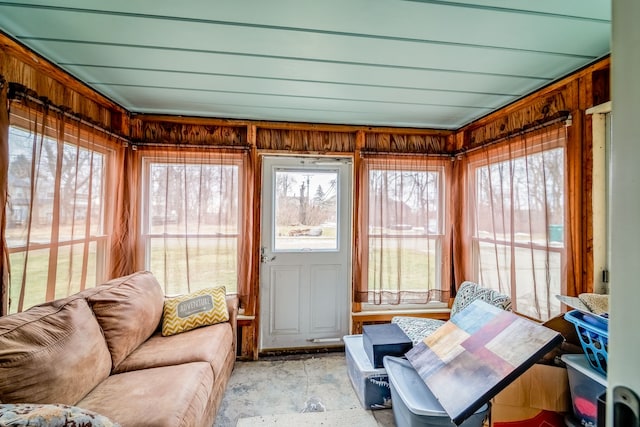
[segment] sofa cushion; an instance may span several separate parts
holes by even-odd
[[[162,289],[153,275],[149,272],[140,272],[112,280],[84,293],[103,331],[111,356],[114,369],[135,349],[152,335],[158,327],[161,319],[164,297]]]
[[[226,301],[226,290],[224,286],[218,286],[220,287],[208,288],[185,295],[166,299],[164,303],[162,326],[162,335],[167,336],[173,335],[200,327],[229,321],[229,314]]]
[[[165,337],[158,332],[131,353],[118,367],[115,371],[117,373],[155,367],[167,366],[191,362],[205,362],[210,363],[215,375],[216,380],[222,372],[226,357],[233,351],[233,339],[231,325],[226,322],[210,326],[196,329],[176,335]]]
[[[207,419],[209,399],[213,386],[213,373],[208,363],[198,362],[185,364],[140,370],[112,375],[98,386],[76,405],[102,414],[119,423],[124,427],[130,426],[143,427],[194,426],[211,426],[213,421]]]
[[[13,426],[18,427],[22,426],[37,427],[119,427],[118,424],[97,413],[73,406],[58,404],[0,404],[0,426]]]
[[[40,305],[21,313],[0,317],[0,403],[59,403],[73,405],[104,379],[108,377],[111,369],[111,358],[100,328],[91,310],[84,299],[72,296],[66,300]]]

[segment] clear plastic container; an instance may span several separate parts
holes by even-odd
[[[561,357],[562,361],[567,365],[567,370],[574,415],[583,427],[595,427],[597,424],[597,419],[598,397],[607,389],[607,381],[606,376],[592,368],[587,359],[581,354],[568,354]]]
[[[343,337],[345,345],[345,353],[349,378],[361,404],[366,409],[386,409],[391,407],[391,393],[387,374],[385,368],[374,368],[367,355],[364,348],[362,335],[348,335]]]

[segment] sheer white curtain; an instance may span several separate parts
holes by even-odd
[[[445,237],[446,224],[445,173],[450,161],[419,156],[378,155],[365,155],[360,163],[358,209],[359,213],[356,248],[357,259],[356,278],[357,286],[355,298],[357,302],[376,304],[423,304],[433,301],[448,301],[448,276],[443,273],[443,267],[448,259],[448,243]]]
[[[5,231],[10,270],[9,301],[8,312],[18,312],[38,303],[66,296],[99,283],[107,278],[109,230],[111,214],[106,205],[106,198],[111,188],[109,169],[117,145],[102,134],[59,112],[54,112],[45,107],[31,107],[29,103],[13,101],[10,106],[10,126],[8,132],[8,164],[7,185],[8,199],[5,210],[6,220]]]
[[[486,147],[468,155],[468,192],[470,196],[471,254],[475,279],[483,285],[510,295],[513,301],[513,309],[521,313],[539,319],[547,319],[560,313],[560,305],[554,295],[566,292],[568,234],[570,230],[567,209],[568,205],[566,131],[561,125],[538,133],[516,137],[502,143]]]
[[[242,262],[245,258],[245,216],[252,213],[246,210],[244,197],[247,153],[243,150],[219,150],[207,148],[187,147],[172,149],[164,149],[139,147],[138,151],[142,167],[142,252],[144,256],[144,268],[151,270],[164,287],[166,294],[181,294],[213,286],[224,285],[229,293],[238,293],[244,283]]]

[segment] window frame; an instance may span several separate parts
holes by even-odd
[[[605,294],[609,293],[609,268],[611,264],[610,250],[611,246],[611,226],[608,209],[611,204],[611,142],[612,138],[611,129],[612,112],[611,101],[587,109],[585,113],[591,116],[593,149],[592,162],[592,183],[591,187],[592,203],[592,233],[593,275],[592,280],[594,292]]]

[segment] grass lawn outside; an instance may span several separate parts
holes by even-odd
[[[227,293],[237,292],[237,262],[238,250],[236,237],[215,236],[195,239],[160,237],[150,238],[149,270],[153,272],[167,295],[181,294],[212,286],[225,285]],[[416,290],[423,291],[428,287],[432,289],[437,287],[436,278],[440,264],[436,252],[437,238],[422,238],[386,237],[382,245],[378,239],[371,239],[368,276],[371,283],[379,290]],[[562,259],[560,252],[552,252],[547,256],[545,251],[533,251],[533,259],[529,250],[517,249],[516,276],[518,288],[514,301],[518,311],[536,318],[551,316],[560,310],[559,302],[553,296],[562,293],[560,277]],[[82,278],[84,243],[60,246],[56,263],[56,299],[80,291]],[[28,258],[23,309],[45,302],[49,267],[50,248],[31,250]],[[479,281],[483,285],[509,294],[511,289],[500,289],[499,282],[505,286],[509,283],[508,252],[501,250],[497,252],[492,244],[480,244],[481,274]],[[25,252],[10,254],[11,271],[10,292],[10,312],[17,312],[25,262]],[[105,241],[89,243],[86,280],[85,287],[93,287],[103,281],[97,279],[99,261],[98,246],[104,246]],[[550,300],[551,313],[539,313],[539,309],[533,305],[535,300],[533,296],[536,290],[540,301]],[[304,237],[293,238],[305,241],[305,245],[313,245],[314,238]],[[322,245],[321,239],[331,236],[329,232],[319,237],[317,244]],[[550,263],[550,276],[546,274],[546,262]],[[502,270],[497,271],[496,254]]]

